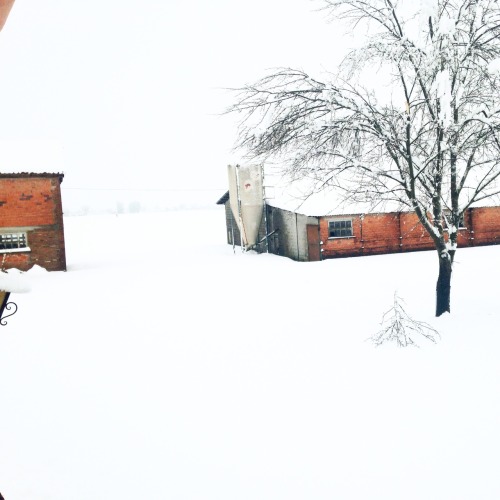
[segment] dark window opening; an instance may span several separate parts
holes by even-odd
[[[353,237],[352,220],[335,220],[333,221],[329,221],[329,238]]]
[[[26,233],[10,233],[6,234],[0,234],[0,250],[16,249],[23,248],[27,248],[27,237]]]
[[[447,225],[452,223],[451,218],[451,212],[449,211],[444,211],[443,218],[443,222],[445,229],[446,232],[448,229]],[[464,220],[464,213],[460,214],[458,228],[456,229],[464,229],[466,228]]]

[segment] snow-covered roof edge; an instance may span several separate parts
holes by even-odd
[[[277,198],[266,198],[266,204],[272,207],[310,217],[323,217],[344,215],[381,214],[386,214],[409,213],[413,210],[394,204],[381,206],[376,208],[371,207],[367,204],[362,204],[358,203],[337,205],[335,208],[327,209],[313,205],[309,206],[310,199],[303,201],[291,198],[286,200]],[[491,198],[472,204],[470,208],[500,207],[500,201]],[[215,203],[221,205],[225,203],[229,200],[229,190]]]
[[[12,172],[10,173],[0,173],[0,178],[21,178],[32,177],[45,178],[58,177],[60,183],[62,183],[64,177],[64,173],[60,172],[51,173],[49,172],[39,172],[41,173],[33,172]]]

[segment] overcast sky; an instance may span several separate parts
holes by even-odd
[[[222,88],[237,87],[262,77],[269,68],[284,66],[301,68],[316,74],[323,68],[333,71],[349,40],[317,10],[320,3],[308,0],[137,0],[16,0],[0,38],[0,171],[64,171],[63,200],[67,212],[86,204],[115,206],[120,199],[126,204],[132,199],[178,200],[181,196],[189,206],[195,198],[215,201],[226,188],[226,164],[242,159],[230,150],[235,140],[234,119],[218,116],[231,101],[231,95]]]

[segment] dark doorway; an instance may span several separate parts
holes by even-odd
[[[317,261],[321,260],[320,243],[319,225],[306,225],[307,230],[308,254],[309,261]]]

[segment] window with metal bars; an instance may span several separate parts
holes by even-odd
[[[27,237],[26,233],[23,232],[19,233],[6,233],[0,234],[0,250],[22,249],[27,248]]]
[[[443,210],[443,223],[445,227],[445,231],[449,230],[448,229],[447,227],[448,223],[451,223],[451,215],[452,217],[451,211],[447,210]],[[464,218],[464,213],[460,214],[458,229],[466,229]]]
[[[335,220],[329,221],[328,225],[329,231],[329,238],[334,238],[351,237],[353,236],[352,219],[346,219],[342,220]]]

